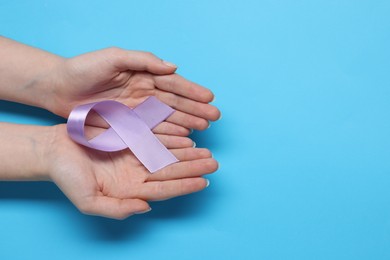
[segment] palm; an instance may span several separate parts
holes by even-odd
[[[63,138],[62,142],[57,148],[61,150],[57,152],[63,156],[57,158],[55,171],[57,175],[66,176],[73,180],[77,180],[83,189],[84,196],[94,196],[101,195],[119,198],[128,198],[132,196],[128,193],[137,189],[147,180],[148,174],[146,170],[133,155],[129,150],[126,150],[113,153],[102,152],[82,147],[67,138]]]
[[[81,80],[85,84],[79,85],[74,85],[68,89],[66,94],[63,99],[65,110],[64,112],[69,113],[72,108],[83,103],[95,102],[107,99],[115,100],[125,104],[130,107],[135,107],[143,101],[149,96],[155,96],[156,94],[155,82],[151,74],[143,72],[127,71],[117,73],[106,70],[106,74],[92,75],[79,75],[80,78],[86,78]]]
[[[184,148],[172,150],[182,162],[167,167],[152,175],[146,169],[129,150],[112,153],[101,152],[85,148],[75,143],[67,137],[65,126],[60,124],[56,135],[52,174],[52,178],[69,199],[83,211],[92,214],[101,214],[96,208],[106,207],[113,207],[104,215],[118,218],[122,218],[131,213],[147,210],[148,206],[147,200],[160,200],[193,192],[203,189],[205,185],[204,179],[200,178],[203,174],[211,173],[216,170],[217,164],[204,149]],[[117,215],[118,206],[111,203],[120,204],[124,202],[131,206],[131,210],[124,215]],[[188,171],[188,168],[196,169]]]

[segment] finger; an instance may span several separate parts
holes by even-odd
[[[86,201],[85,205],[79,207],[80,211],[84,213],[84,214],[101,216],[116,219],[124,219],[134,214],[138,214],[145,213],[151,210],[151,209],[148,203],[142,200],[138,199],[121,199],[104,196],[98,196]]]
[[[214,121],[218,119],[221,115],[219,110],[214,106],[189,99],[172,93],[160,90],[155,93],[158,98],[165,103],[175,109],[183,112],[189,114],[208,120]]]
[[[148,176],[148,181],[158,181],[178,179],[196,177],[198,177],[215,172],[218,168],[218,162],[212,158],[207,158],[205,159],[201,159],[189,161],[179,162],[168,166],[160,170],[155,173]]]
[[[166,135],[156,134],[156,136],[164,146],[165,146],[169,149],[183,148],[192,147],[194,146],[194,143],[190,138],[186,137],[178,136]]]
[[[171,116],[166,119],[166,121],[183,127],[193,129],[200,130],[204,130],[209,127],[209,123],[208,120],[203,119],[180,111],[175,111]]]
[[[93,110],[91,110],[88,114],[88,115],[85,122],[86,125],[94,126],[104,128],[108,128],[110,127],[108,123],[96,112]]]
[[[212,102],[214,98],[214,94],[208,89],[190,81],[189,81],[177,74],[169,74],[171,75],[155,76],[155,83],[158,88],[167,92],[174,93],[179,95],[185,97],[201,102],[206,103]]]
[[[196,160],[200,159],[211,158],[212,156],[211,152],[208,149],[204,148],[196,148],[190,147],[190,148],[170,149],[170,150],[175,156],[178,160],[182,162],[185,161],[189,161]]]
[[[143,188],[138,190],[137,198],[141,198],[145,200],[157,201],[161,200],[165,200],[171,198],[188,194],[196,192],[202,190],[208,186],[208,180],[199,177],[197,178],[189,178],[176,180],[162,181],[148,182],[144,184]]]
[[[177,66],[169,62],[162,60],[153,54],[149,52],[137,51],[124,50],[119,48],[110,48],[105,50],[114,58],[115,66],[122,71],[126,70],[147,71],[154,74],[159,74],[161,75],[174,73],[177,68]]]
[[[189,138],[185,138],[191,133],[189,129],[167,122],[163,122],[153,129],[153,132],[161,137],[161,142],[169,148],[178,148],[189,147],[193,146],[193,142]],[[107,128],[98,126],[85,125],[85,137],[89,140],[101,134],[107,130]]]
[[[189,129],[179,125],[167,122],[162,122],[153,129],[153,132],[156,134],[177,135],[175,136],[188,136],[191,132]],[[87,126],[91,126],[98,127],[103,129],[107,129],[111,126],[97,113],[93,110],[91,110],[87,116],[85,125]],[[101,130],[100,132],[96,133],[98,134],[91,136],[93,137],[102,132]]]
[[[108,130],[105,128],[94,126],[85,125],[84,130],[84,135],[87,140],[90,140]]]
[[[178,136],[188,136],[191,132],[190,130],[184,127],[167,122],[162,122],[153,129],[154,134],[158,134],[173,135]]]

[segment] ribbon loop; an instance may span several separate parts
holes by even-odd
[[[129,148],[145,167],[152,173],[168,165],[178,161],[176,157],[158,140],[151,130],[174,112],[172,108],[164,104],[154,97],[150,97],[133,109],[132,109],[121,103],[115,101],[109,100],[82,105],[73,109],[69,116],[67,124],[68,135],[76,142],[93,149],[109,152],[113,152]],[[96,112],[110,125],[109,129],[92,139],[88,141],[85,136],[85,122],[88,114],[92,109]]]

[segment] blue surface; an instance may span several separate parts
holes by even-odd
[[[179,73],[212,89],[218,97],[215,103],[223,111],[223,119],[204,132],[194,134],[197,143],[212,149],[222,168],[210,177],[211,185],[206,191],[189,196],[152,204],[153,212],[120,222],[81,215],[51,183],[0,183],[0,259],[301,259],[390,259],[390,50],[390,1],[349,0],[299,1],[276,0],[248,1],[85,1],[2,1],[0,5],[0,32],[4,35],[67,57],[109,46],[147,50],[180,65]],[[62,120],[43,111],[0,101],[0,117],[2,121],[38,124],[54,124]]]

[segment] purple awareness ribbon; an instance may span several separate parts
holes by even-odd
[[[76,142],[90,148],[107,152],[114,152],[129,148],[144,166],[152,173],[157,171],[172,163],[178,162],[178,160],[157,138],[150,129],[152,129],[172,114],[175,110],[160,101],[156,98],[152,96],[136,107],[132,109],[121,103],[115,101],[109,100],[81,105],[73,109],[69,116],[67,124],[67,130],[70,137]],[[87,140],[84,133],[85,122],[88,114],[92,110],[96,111],[111,127],[91,140]]]

